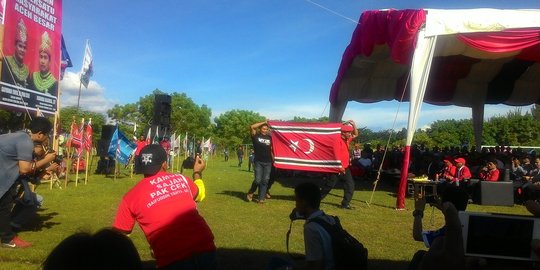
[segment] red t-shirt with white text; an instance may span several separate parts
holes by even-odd
[[[116,229],[126,232],[131,232],[135,222],[138,222],[146,237],[154,253],[158,267],[162,267],[174,262],[184,260],[198,253],[215,251],[216,248],[213,241],[213,234],[204,219],[199,215],[194,198],[197,194],[198,190],[197,186],[188,178],[179,174],[170,174],[161,172],[151,177],[144,178],[125,195],[120,203],[113,225]]]

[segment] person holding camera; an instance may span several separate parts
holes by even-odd
[[[423,242],[429,251],[418,251],[414,256],[409,266],[408,270],[426,270],[465,269],[465,258],[463,244],[461,224],[458,215],[458,211],[465,211],[467,206],[468,196],[464,190],[455,186],[448,186],[442,195],[441,199],[431,196],[424,197],[423,194],[415,194],[415,209],[413,213],[414,220],[413,225],[413,238],[417,241]],[[435,231],[423,231],[423,226],[422,222],[426,203],[429,199],[431,205],[442,211],[445,219],[445,226]]]
[[[480,170],[479,176],[480,180],[485,181],[489,181],[493,182],[498,181],[499,177],[499,170],[497,169],[496,160],[492,159],[491,158],[488,162],[487,160],[486,166],[482,167],[481,172]]]
[[[167,153],[160,145],[152,144],[144,147],[140,153],[141,172],[145,175],[143,179],[124,195],[118,207],[117,213],[112,227],[121,232],[130,233],[137,221],[148,240],[155,257],[158,269],[195,269],[199,270],[216,269],[216,249],[212,232],[205,220],[198,212],[196,202],[202,201],[205,196],[205,188],[202,178],[202,173],[205,168],[205,161],[197,155],[193,169],[193,181],[189,178],[180,174],[173,174],[167,173]]]
[[[49,165],[55,159],[56,155],[54,152],[47,153],[44,158],[38,161],[33,161],[32,153],[34,144],[42,144],[49,139],[49,134],[52,129],[52,125],[48,119],[43,117],[36,117],[29,123],[29,130],[0,135],[0,238],[2,246],[10,248],[23,248],[31,246],[32,244],[21,239],[14,233],[10,224],[11,220],[11,214],[17,194],[17,189],[18,185],[17,180],[21,175],[33,175],[36,171]]]
[[[42,180],[49,180],[53,174],[57,172],[59,168],[59,164],[61,161],[57,155],[55,159],[45,168],[39,169],[32,175],[21,175],[17,181],[19,185],[15,202],[11,215],[11,226],[16,230],[20,230],[37,215],[37,211],[41,206],[43,202],[43,197],[35,192],[35,186],[40,184]],[[49,151],[47,148],[48,142],[46,141],[41,144],[36,143],[33,150],[34,162],[36,162],[44,158]]]
[[[312,183],[306,182],[295,187],[295,207],[289,216],[291,220],[305,219],[304,230],[305,262],[296,264],[289,260],[275,257],[271,259],[267,268],[273,270],[290,270],[294,269],[325,270],[329,270],[334,269],[334,259],[331,235],[320,225],[315,222],[309,222],[315,219],[322,219],[330,224],[335,224],[334,218],[325,214],[322,210],[319,209],[321,200],[320,199],[321,195],[319,187]]]

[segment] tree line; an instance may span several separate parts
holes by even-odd
[[[212,111],[206,104],[198,105],[185,93],[175,92],[171,94],[171,106],[172,110],[170,120],[171,130],[167,133],[187,134],[192,138],[212,137],[212,141],[221,147],[233,148],[238,145],[252,143],[249,134],[249,126],[253,123],[262,121],[267,118],[254,111],[234,109],[223,113],[211,120]],[[137,102],[121,105],[117,104],[104,115],[86,110],[78,110],[74,107],[62,108],[59,127],[62,132],[69,132],[72,120],[75,116],[79,122],[81,118],[92,119],[95,140],[101,138],[101,126],[106,123],[118,124],[123,132],[130,137],[146,136],[146,131],[151,125],[154,108],[154,95],[166,93],[156,88],[152,93],[139,98]],[[495,116],[484,122],[483,139],[483,145],[505,145],[536,146],[540,145],[540,105],[534,105],[530,111],[522,112],[519,108],[511,111],[504,115]],[[422,144],[427,147],[440,146],[474,146],[474,135],[471,119],[450,120],[438,120],[432,123],[427,129],[417,129],[413,143]],[[386,145],[390,137],[390,146],[405,145],[406,128],[397,131],[387,130],[374,131],[366,127],[360,129],[359,143],[366,143]],[[24,113],[0,110],[0,134],[20,129],[30,120]],[[291,119],[281,119],[299,122],[329,122],[328,117],[310,118],[296,116]],[[133,131],[136,123],[137,130]]]

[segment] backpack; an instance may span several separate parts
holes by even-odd
[[[332,216],[335,220],[335,224],[331,224],[320,218],[314,218],[308,222],[314,222],[318,224],[328,232],[332,240],[332,247],[334,259],[334,264],[335,270],[366,270],[368,266],[368,250],[355,238],[351,235],[341,226],[339,218],[336,216]]]

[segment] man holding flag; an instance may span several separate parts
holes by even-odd
[[[255,151],[254,166],[254,170],[255,178],[246,196],[248,202],[252,201],[254,192],[259,188],[259,203],[264,203],[266,198],[268,183],[272,166],[271,137],[269,133],[270,129],[266,119],[265,121],[253,124],[250,128],[253,146]],[[258,128],[260,132],[256,132]]]
[[[355,183],[350,170],[350,162],[349,147],[350,143],[354,138],[358,137],[359,133],[355,123],[352,119],[341,126],[341,137],[338,154],[341,161],[341,165],[340,172],[332,174],[326,178],[321,191],[321,200],[324,199],[333,188],[338,180],[343,181],[344,196],[340,208],[352,210],[353,208],[350,204],[352,199],[355,187]]]
[[[340,207],[347,209],[353,209],[350,205],[354,190],[354,182],[349,167],[350,163],[349,154],[349,144],[358,134],[355,123],[351,120],[344,124],[336,123],[305,123],[273,121],[268,122],[272,128],[272,143],[274,166],[279,169],[297,170],[327,173],[327,177],[321,191],[322,199],[328,194],[338,180],[344,181],[344,197]]]

